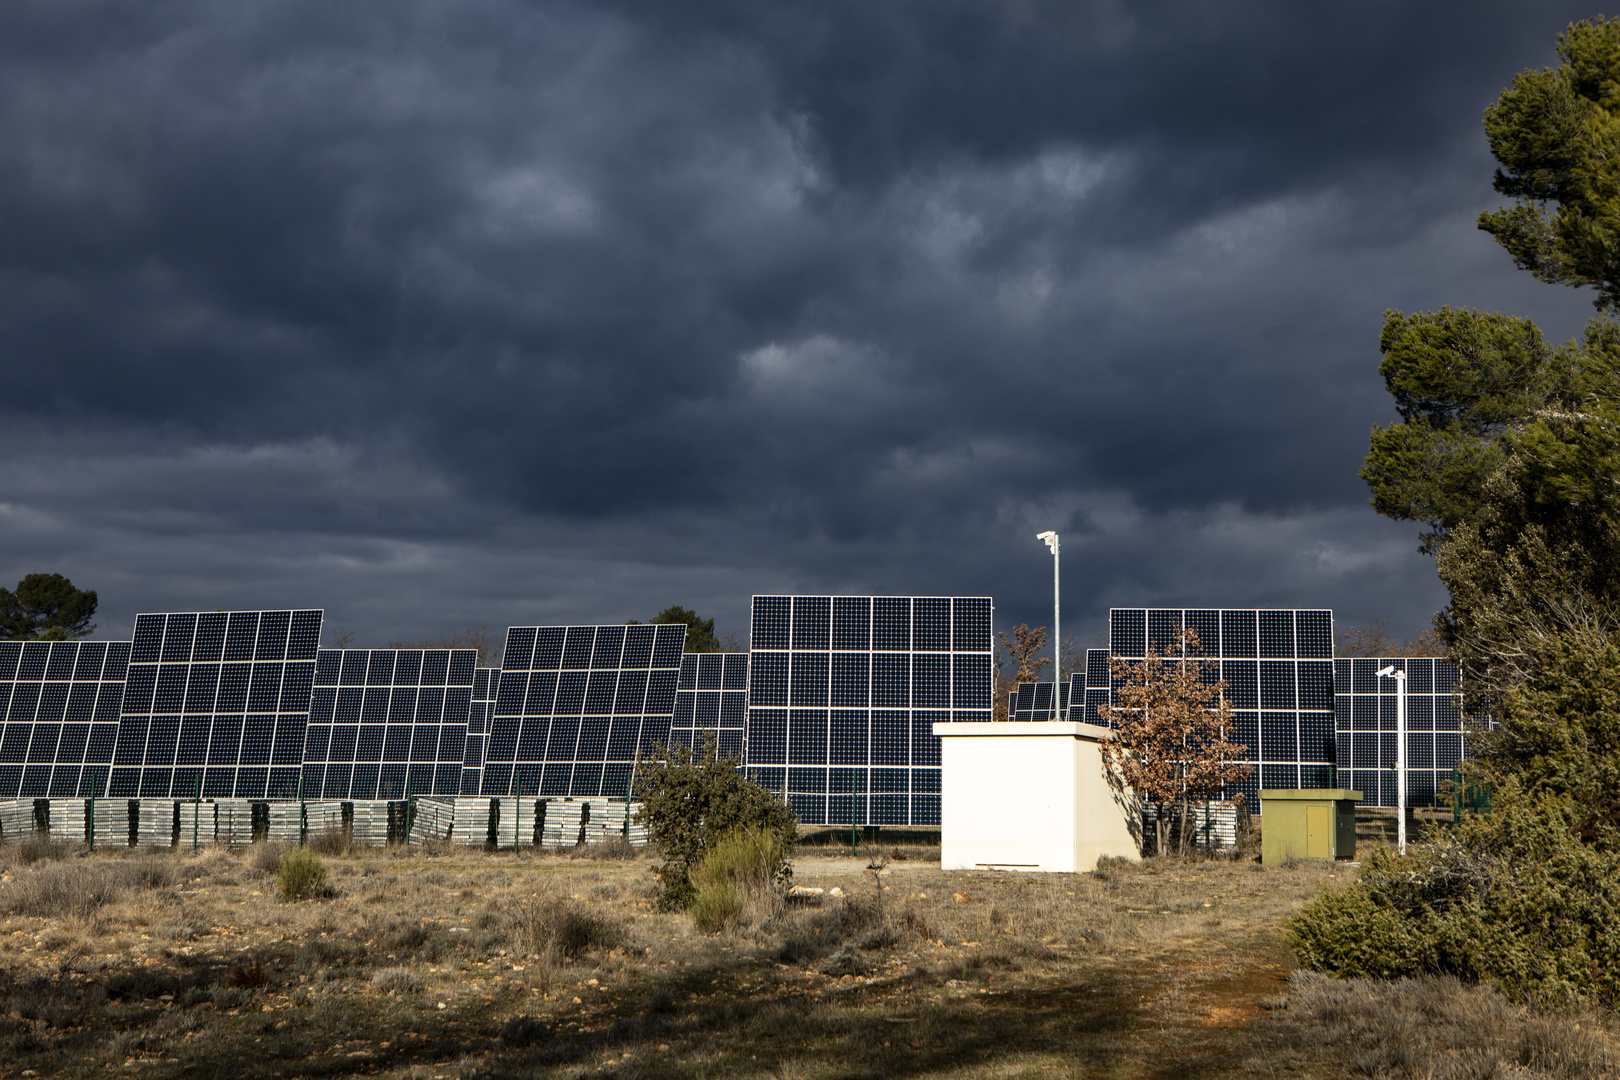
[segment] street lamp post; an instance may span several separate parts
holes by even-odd
[[[1407,748],[1407,693],[1406,672],[1391,664],[1378,671],[1378,677],[1393,677],[1397,683],[1397,739],[1396,760],[1398,816],[1397,829],[1398,848],[1401,855],[1406,855],[1406,820],[1407,786],[1406,756]]]
[[[1038,534],[1037,539],[1044,541],[1054,557],[1054,616],[1053,629],[1054,651],[1054,680],[1053,719],[1061,719],[1060,709],[1062,697],[1060,612],[1060,562],[1059,558],[1060,550],[1059,533],[1049,530]]]

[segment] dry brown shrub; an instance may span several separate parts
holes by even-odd
[[[908,906],[900,912],[897,922],[900,929],[910,936],[922,940],[932,940],[939,937],[932,923],[928,921],[927,917],[915,909]]]
[[[64,841],[54,840],[41,833],[30,833],[16,842],[0,845],[0,860],[7,864],[15,866],[29,866],[42,861],[55,861],[65,859],[76,853],[83,846]]]
[[[570,858],[600,860],[636,860],[651,848],[637,848],[620,835],[603,840],[582,844],[569,848],[560,848],[558,853],[566,853]]]
[[[0,889],[0,909],[9,913],[42,917],[63,917],[90,918],[99,909],[117,900],[130,891],[168,886],[174,881],[173,869],[163,859],[147,857],[113,861],[77,861],[43,864],[30,871],[22,872]]]
[[[309,848],[322,855],[348,855],[352,853],[351,833],[341,827],[333,827],[308,835],[306,843]]]
[[[257,870],[267,874],[274,874],[279,868],[282,855],[289,845],[277,842],[265,842],[255,845],[252,860],[252,866]]]
[[[520,1015],[510,1018],[501,1028],[499,1034],[500,1042],[509,1047],[524,1048],[540,1044],[550,1038],[551,1032],[549,1026],[542,1021],[526,1015]]]
[[[62,953],[69,957],[81,957],[89,955],[95,950],[95,944],[101,931],[93,919],[69,916],[53,926],[40,940],[41,947],[48,951]]]
[[[1340,979],[1300,971],[1291,976],[1291,992],[1282,1019],[1302,1045],[1340,1044],[1348,1047],[1347,1065],[1358,1074],[1379,1077],[1422,1077],[1437,1080],[1473,1080],[1514,1074],[1526,1068],[1538,1075],[1585,1078],[1614,1075],[1620,1068],[1620,1039],[1609,1030],[1607,1018],[1593,1011],[1540,1012],[1511,1004],[1493,987],[1466,984],[1451,976],[1426,976],[1398,980]]]
[[[543,966],[576,960],[588,953],[613,949],[626,941],[625,926],[616,919],[601,914],[570,898],[547,891],[516,906],[510,915],[518,954],[537,957]]]
[[[422,984],[410,969],[403,967],[391,967],[379,970],[371,978],[371,986],[381,992],[412,993],[422,989]]]
[[[782,940],[776,951],[777,961],[809,966],[846,948],[859,940],[888,941],[887,921],[877,904],[849,896],[835,906],[818,909],[802,909],[788,917]],[[840,970],[839,974],[857,972]]]
[[[235,989],[251,989],[265,986],[270,982],[270,978],[260,965],[256,963],[232,965],[221,979],[221,985]]]

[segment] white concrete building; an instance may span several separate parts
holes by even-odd
[[[942,739],[942,869],[997,869],[1060,872],[1091,871],[1102,856],[1140,858],[1140,816],[1134,795],[1108,782],[1100,745],[1115,736],[1107,727],[1070,721],[935,723],[932,731]]]

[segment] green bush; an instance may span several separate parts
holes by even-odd
[[[731,831],[718,838],[704,854],[691,875],[695,893],[689,910],[699,928],[709,933],[721,931],[735,924],[746,913],[756,918],[774,913],[778,894],[776,887],[787,861],[787,850],[779,835],[762,827],[755,826]]]
[[[1620,986],[1620,858],[1609,845],[1582,843],[1571,804],[1548,797],[1529,798],[1514,783],[1500,789],[1493,814],[1464,823],[1455,836],[1415,847],[1406,859],[1379,848],[1367,859],[1356,884],[1322,894],[1289,922],[1289,937],[1303,967],[1336,975],[1390,977],[1432,973],[1497,983],[1512,1000],[1555,1005],[1583,1002],[1615,1004]]]
[[[785,885],[792,875],[789,860],[797,838],[797,821],[790,808],[772,794],[742,776],[735,760],[719,758],[711,742],[700,755],[679,746],[663,748],[657,760],[638,764],[636,794],[644,802],[639,820],[646,825],[664,861],[653,870],[659,882],[659,906],[667,910],[690,908],[698,893],[691,875],[708,850],[724,835],[740,829],[759,829],[774,836],[776,843],[772,875],[774,885]]]
[[[727,881],[705,884],[695,884],[695,891],[688,909],[697,927],[705,933],[718,933],[736,924],[743,914],[744,904],[742,896],[734,884]]]
[[[333,892],[328,882],[328,873],[325,861],[310,848],[289,848],[282,852],[275,873],[279,890],[285,899],[298,900],[329,897]]]

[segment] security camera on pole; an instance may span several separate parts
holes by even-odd
[[[1053,631],[1054,653],[1054,694],[1052,704],[1054,719],[1062,719],[1061,705],[1062,695],[1061,644],[1060,624],[1059,533],[1050,530],[1038,534],[1037,539],[1044,541],[1054,556],[1054,614]]]
[[[1393,677],[1397,682],[1397,745],[1395,766],[1397,775],[1398,847],[1401,855],[1406,855],[1406,814],[1407,792],[1406,754],[1407,742],[1407,695],[1406,672],[1391,664],[1378,671],[1378,677]]]

